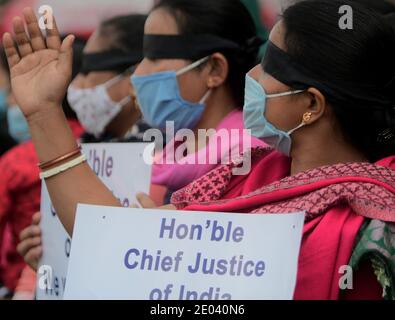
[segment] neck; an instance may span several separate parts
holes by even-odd
[[[115,138],[121,139],[125,137],[125,136],[132,127],[132,126],[136,124],[141,117],[141,113],[139,112],[128,103],[122,110],[112,121],[107,127],[106,130],[109,133]]]
[[[203,114],[194,131],[201,129],[207,129],[205,130],[216,128],[220,123],[228,114],[236,109],[235,101],[234,101],[233,97],[224,90],[218,89],[219,90],[214,90],[208,99],[206,104],[206,108]]]
[[[333,165],[342,163],[361,162],[368,162],[367,158],[359,151],[349,144],[346,143],[341,139],[326,138],[314,136],[314,138],[307,141],[302,145],[294,144],[292,152],[291,176],[301,172],[328,165]]]
[[[233,111],[237,108],[234,99],[230,93],[226,88],[222,87],[212,91],[209,97],[206,102],[206,108],[200,120],[196,126],[194,130],[195,135],[195,152],[200,150],[207,146],[208,138],[204,141],[199,140],[198,130],[202,130],[216,129],[226,116],[227,116]],[[188,148],[188,150],[193,150],[193,148]]]

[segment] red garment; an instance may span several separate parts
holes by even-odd
[[[342,164],[323,167],[304,172],[289,177],[289,160],[277,153],[267,149],[258,149],[253,151],[253,167],[249,176],[233,177],[231,172],[234,165],[222,166],[173,195],[172,202],[178,209],[198,211],[231,212],[265,214],[273,213],[278,214],[292,212],[306,211],[306,219],[299,262],[295,299],[339,299],[339,280],[341,276],[339,270],[341,266],[348,265],[353,251],[357,235],[366,217],[395,223],[395,171],[384,166],[392,166],[395,158],[388,158],[378,164],[360,163]]]
[[[20,232],[31,224],[32,217],[36,212],[40,210],[40,204],[41,182],[39,178],[39,170],[37,166],[38,160],[33,143],[29,141],[12,149],[0,158],[0,174],[1,172],[0,184],[0,257],[6,255],[6,260],[4,264],[0,265],[0,281],[9,289],[14,290],[21,273],[25,266],[23,259],[16,251],[16,247],[19,242],[19,238]],[[78,137],[83,133],[83,129],[78,122],[70,119],[69,124],[75,136]],[[11,234],[7,241],[5,235],[5,229],[7,225]]]

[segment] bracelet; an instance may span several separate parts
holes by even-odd
[[[86,155],[82,155],[70,161],[57,167],[44,172],[40,173],[40,178],[41,180],[50,178],[55,176],[66,171],[75,167],[87,161]]]
[[[49,168],[73,157],[81,153],[81,147],[80,145],[77,149],[71,152],[52,160],[39,164],[38,163],[38,167],[42,170]]]

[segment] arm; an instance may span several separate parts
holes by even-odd
[[[6,52],[11,74],[11,81],[13,93],[29,124],[32,137],[40,162],[46,162],[68,153],[77,148],[77,143],[68,125],[62,110],[61,104],[71,78],[72,52],[73,36],[68,36],[62,43],[54,20],[52,31],[47,29],[47,38],[43,38],[34,11],[30,8],[25,8],[24,15],[29,36],[25,32],[24,21],[18,17],[13,20],[13,24],[17,49],[10,34],[6,33],[3,37],[3,44]],[[60,219],[68,232],[72,234],[77,203],[81,203],[108,206],[121,206],[118,201],[93,172],[88,165],[84,163],[46,181],[51,199]]]

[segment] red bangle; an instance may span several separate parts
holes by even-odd
[[[79,146],[78,149],[52,160],[39,164],[38,163],[38,167],[42,170],[44,170],[56,165],[64,161],[68,160],[73,157],[80,154],[81,152],[81,146]]]

